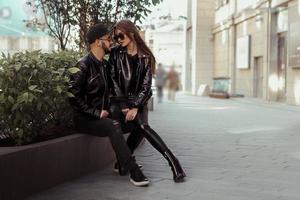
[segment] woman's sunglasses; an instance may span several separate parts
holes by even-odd
[[[122,33],[120,33],[113,36],[114,41],[117,41],[115,42],[119,41],[120,40],[118,39],[123,40],[125,39],[125,35]]]

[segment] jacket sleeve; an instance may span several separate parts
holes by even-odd
[[[113,50],[110,55],[109,60],[109,65],[108,76],[109,80],[110,90],[111,91],[113,96],[124,96],[118,84],[118,81],[116,75],[117,58],[117,54],[116,50]]]
[[[87,74],[86,68],[85,64],[78,62],[77,67],[81,70],[76,73],[71,75],[70,77],[69,88],[69,92],[73,94],[74,96],[69,98],[69,101],[74,110],[87,114],[87,115],[95,117],[100,118],[99,114],[100,110],[97,109],[92,107],[86,103],[84,96],[84,90],[86,82]]]
[[[146,70],[144,77],[142,78],[143,80],[142,84],[142,88],[138,95],[137,96],[131,104],[131,107],[133,107],[137,108],[143,106],[147,103],[149,99],[152,95],[152,88],[151,90],[152,82],[152,75],[150,63],[150,60],[147,60]]]

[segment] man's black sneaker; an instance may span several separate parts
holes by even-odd
[[[114,167],[113,171],[117,173],[119,173],[119,165],[117,161],[114,165]],[[143,167],[143,166],[139,164],[138,165],[138,166],[141,170]],[[122,175],[126,175],[127,174],[121,173]]]
[[[140,168],[136,168],[130,171],[130,182],[134,184],[136,186],[140,186],[138,187],[144,186],[148,186],[150,182],[147,178],[142,172]]]

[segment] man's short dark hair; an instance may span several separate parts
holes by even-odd
[[[105,35],[110,33],[110,32],[107,26],[103,24],[97,24],[92,26],[91,26],[88,31],[86,35],[86,40],[88,44],[92,44],[93,43],[98,39],[104,36]]]

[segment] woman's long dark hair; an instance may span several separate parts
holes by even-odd
[[[115,24],[115,30],[117,29],[123,32],[128,37],[133,41],[135,41],[136,45],[137,45],[138,55],[140,56],[143,54],[150,56],[150,64],[152,73],[156,72],[155,71],[155,68],[156,62],[155,58],[153,54],[149,48],[141,37],[137,28],[134,24],[134,23],[129,20],[121,20]]]

